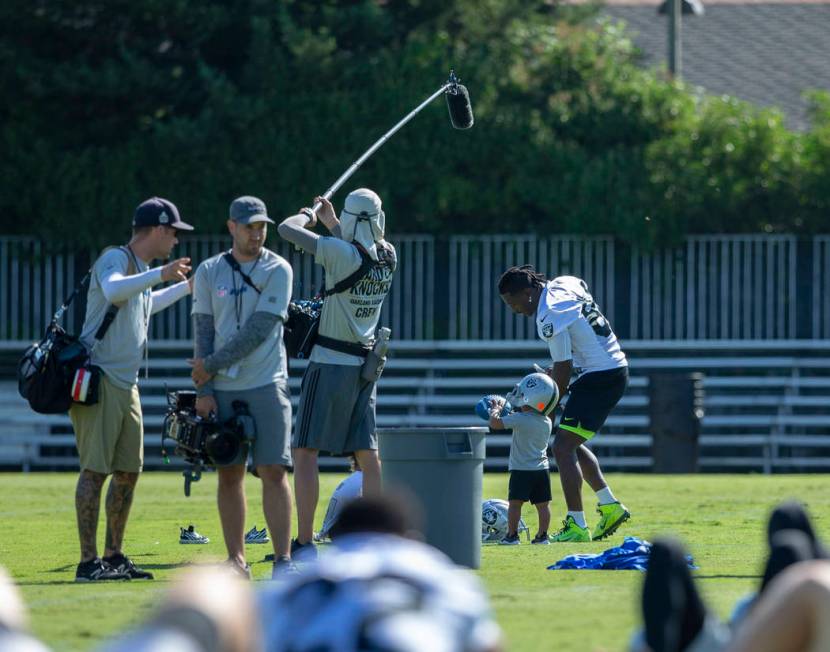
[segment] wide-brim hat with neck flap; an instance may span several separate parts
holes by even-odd
[[[348,242],[355,241],[366,249],[373,260],[378,260],[376,243],[383,240],[385,232],[385,218],[380,197],[372,190],[365,188],[360,188],[353,191],[346,197],[340,217],[341,237]]]

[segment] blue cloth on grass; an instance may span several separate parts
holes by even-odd
[[[551,570],[636,570],[645,571],[647,567],[652,544],[636,537],[625,537],[623,544],[617,547],[610,548],[599,554],[575,554],[567,556],[547,568]],[[690,555],[686,557],[690,569],[697,569]]]

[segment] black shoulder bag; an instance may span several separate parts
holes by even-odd
[[[82,289],[87,287],[92,273],[90,269],[52,317],[40,342],[35,343],[26,349],[17,365],[18,391],[34,411],[43,414],[55,414],[66,413],[73,401],[73,380],[78,380],[77,397],[84,399],[76,401],[89,405],[97,403],[97,386],[101,370],[89,364],[89,352],[77,336],[70,335],[59,324],[69,306]],[[102,340],[115,318],[120,306],[113,304],[108,307],[101,325],[95,334],[95,340]],[[133,264],[131,259],[128,265],[128,273]]]

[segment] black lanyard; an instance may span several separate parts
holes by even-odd
[[[254,272],[262,254],[261,251],[255,260],[250,270],[247,274],[242,270],[238,261],[233,257],[231,252],[227,252],[224,257],[231,266],[235,313],[237,326],[237,330],[240,330],[243,299],[242,292],[245,284],[249,285],[260,294],[260,290],[254,285],[250,275]],[[236,273],[239,273],[243,281],[238,291],[236,283]]]

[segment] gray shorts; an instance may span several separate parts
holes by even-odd
[[[361,366],[325,364],[310,362],[303,377],[297,419],[292,440],[292,447],[315,449],[329,452],[334,455],[341,455],[360,450],[377,449],[376,416],[376,383],[363,380],[360,376]]]
[[[232,402],[238,400],[246,402],[256,425],[256,438],[252,444],[242,446],[238,456],[229,465],[246,464],[250,450],[254,467],[261,465],[291,465],[290,438],[292,410],[287,382],[283,380],[250,390],[214,391],[218,409],[218,418],[221,423],[233,416]]]

